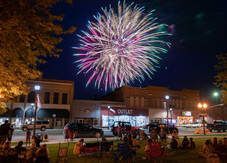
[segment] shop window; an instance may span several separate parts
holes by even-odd
[[[44,102],[45,104],[49,104],[50,102],[50,92],[45,92],[44,97]]]
[[[68,94],[67,93],[63,93],[62,96],[62,104],[67,104],[68,102]]]
[[[54,91],[53,104],[58,104],[59,100],[59,93],[55,92]]]

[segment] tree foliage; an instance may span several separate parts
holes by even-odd
[[[30,0],[1,0],[0,3],[0,69],[0,104],[4,105],[4,102],[26,92],[27,88],[26,81],[31,80],[37,79],[41,76],[41,72],[38,72],[37,65],[45,62],[45,57],[55,57],[59,56],[61,49],[57,48],[56,44],[57,46],[62,40],[62,36],[68,31],[63,31],[61,24],[63,19],[63,15],[54,15],[51,10],[58,0],[36,0],[38,1]],[[74,31],[73,27],[70,32]]]
[[[227,90],[227,53],[225,53],[217,55],[217,58],[218,62],[216,66],[215,67],[217,71],[217,73],[215,77],[215,85],[219,88],[223,90]]]

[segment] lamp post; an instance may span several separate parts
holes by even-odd
[[[168,127],[169,121],[168,123],[169,117],[169,113],[168,109],[169,111],[169,106],[168,101],[170,98],[170,96],[168,95],[165,96],[166,102],[166,107],[165,105],[166,109],[166,121],[167,119],[166,124]]]
[[[200,109],[203,111],[202,116],[203,130],[203,134],[206,135],[205,128],[205,114],[208,107],[208,104],[204,102],[200,102],[200,104],[199,102],[197,106],[199,110]]]
[[[109,105],[108,107],[108,130],[109,128],[109,111],[111,107]]]
[[[35,106],[34,119],[33,132],[33,136],[35,136],[36,130],[36,124],[37,116],[38,102],[38,95],[40,94],[38,94],[40,90],[41,86],[40,88],[40,85],[36,85],[34,86],[35,94]]]
[[[168,109],[170,110],[170,115],[171,117],[170,116],[171,120],[171,125],[173,125],[173,109],[172,108]]]
[[[219,91],[214,91],[212,94],[212,96],[215,100],[215,105],[214,105],[210,107],[215,107],[220,106],[220,107],[223,117],[222,116],[223,122],[225,120],[224,107],[224,96],[223,92]]]

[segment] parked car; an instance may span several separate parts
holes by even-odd
[[[227,129],[227,121],[214,121],[213,124],[207,124],[207,129],[208,129],[212,132],[216,131],[219,132],[223,131],[224,133]]]
[[[103,132],[102,129],[99,129],[92,126],[83,124],[75,123],[67,123],[64,127],[64,132],[65,138],[70,139],[81,137],[97,137],[97,136],[101,137],[103,136]]]
[[[152,123],[154,122],[150,123],[147,125],[146,125],[148,129],[149,132],[153,131],[151,130],[156,130],[157,133],[159,133],[161,128],[163,128],[167,131],[166,132],[171,134],[174,130],[178,132],[178,128],[171,124],[168,124],[168,127],[167,124],[159,123]]]
[[[39,130],[44,131],[48,128],[50,128],[50,124],[48,120],[37,120],[36,123],[36,129],[41,129]],[[22,130],[25,131],[28,129],[31,130],[34,128],[34,122],[33,122],[31,123],[30,123],[22,125]]]
[[[114,136],[121,136],[123,134],[136,134],[140,132],[138,131],[140,131],[138,127],[133,127],[130,122],[115,121],[113,125],[112,126],[112,132]]]

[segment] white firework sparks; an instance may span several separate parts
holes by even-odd
[[[160,59],[160,53],[166,53],[169,43],[161,39],[169,34],[159,28],[164,25],[156,23],[157,19],[153,17],[153,11],[146,14],[143,7],[132,4],[128,5],[119,2],[117,13],[110,5],[109,9],[105,8],[102,9],[102,14],[98,13],[97,16],[94,16],[94,20],[88,23],[88,31],[82,31],[83,35],[78,35],[80,39],[80,47],[75,47],[79,52],[74,55],[80,57],[76,62],[78,63],[79,73],[83,72],[89,75],[86,85],[89,85],[93,80],[96,87],[104,87],[106,91],[108,88],[113,89],[126,85],[135,80],[142,82],[145,76],[151,77]]]

